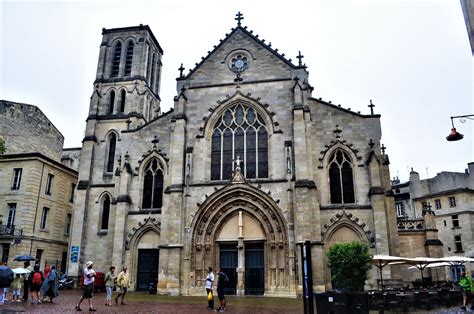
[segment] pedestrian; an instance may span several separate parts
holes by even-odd
[[[41,302],[39,293],[42,283],[44,279],[42,272],[38,269],[41,269],[37,263],[34,267],[34,270],[32,274],[31,272],[31,282],[30,289],[32,300],[31,304],[43,303]]]
[[[208,310],[213,310],[214,308],[214,299],[212,290],[213,288],[214,279],[214,275],[212,267],[208,267],[208,274],[205,279],[201,279],[201,281],[205,281],[206,295],[207,295],[208,303]]]
[[[31,273],[33,272],[33,268],[30,263],[30,261],[25,261],[24,264],[24,268],[30,271],[30,272],[24,275],[24,280],[23,291],[24,289],[23,297],[23,301],[27,302],[28,300],[29,291],[31,282]]]
[[[459,285],[461,288],[462,295],[463,299],[463,304],[461,307],[462,310],[466,310],[466,305],[468,304],[471,292],[471,288],[473,284],[471,279],[470,276],[466,276],[466,274],[464,270],[461,271],[461,276],[459,281]]]
[[[83,294],[79,302],[76,306],[75,309],[78,311],[83,311],[80,307],[80,305],[84,299],[88,299],[89,307],[89,311],[91,312],[98,311],[94,308],[93,307],[92,303],[94,284],[96,274],[95,270],[93,268],[93,263],[92,261],[88,261],[85,265],[85,267],[83,271],[83,276],[84,289]]]
[[[44,277],[47,278],[48,275],[51,269],[49,265],[48,265],[46,261],[45,264],[43,272]]]
[[[112,306],[111,302],[113,289],[116,283],[115,267],[111,266],[108,273],[105,276],[106,296],[106,301],[105,305],[108,306]]]
[[[215,310],[219,312],[224,312],[226,308],[226,301],[224,293],[224,288],[227,283],[229,280],[225,272],[223,272],[222,268],[220,268],[218,274],[217,272],[218,277],[217,282],[217,290],[218,298],[220,302],[219,308]]]
[[[15,302],[21,302],[20,299],[20,293],[22,286],[23,277],[19,274],[16,274],[11,286],[13,290],[13,294],[12,301]]]
[[[50,270],[41,287],[40,292],[41,295],[43,299],[43,302],[46,302],[53,303],[53,298],[57,297],[59,295],[58,290],[59,280],[57,272],[55,266],[53,265]],[[49,300],[47,299],[49,296]]]
[[[130,281],[129,273],[127,271],[127,267],[123,266],[122,270],[119,274],[117,278],[117,284],[119,288],[119,293],[115,298],[115,303],[118,304],[118,300],[121,296],[121,305],[126,305],[124,302],[124,298],[127,292],[131,282]]]

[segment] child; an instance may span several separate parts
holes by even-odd
[[[16,302],[21,302],[20,297],[20,292],[22,288],[22,284],[23,278],[19,275],[21,274],[16,274],[16,275],[11,285],[11,286],[13,290],[13,296],[12,300],[14,303],[16,299]]]

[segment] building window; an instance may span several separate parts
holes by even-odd
[[[108,230],[109,221],[110,209],[110,197],[107,195],[106,195],[103,200],[102,206],[101,225],[101,230]]]
[[[69,202],[72,203],[74,202],[74,194],[76,186],[77,185],[73,183],[71,184],[71,188]]]
[[[3,250],[2,256],[2,260],[0,260],[4,263],[6,263],[8,262],[10,246],[10,243],[3,243],[2,246],[2,252]]]
[[[126,76],[130,76],[131,73],[133,56],[134,45],[132,41],[131,40],[128,44],[126,54],[125,66],[124,75]]]
[[[121,42],[117,42],[116,46],[115,47],[112,62],[112,69],[111,76],[113,77],[117,77],[119,73],[120,63],[122,46]]]
[[[455,238],[455,245],[456,253],[461,252],[463,252],[462,240],[461,235],[456,235]]]
[[[14,168],[13,171],[13,179],[12,190],[19,190],[20,188],[22,172],[22,168]]]
[[[70,231],[70,229],[72,221],[72,214],[70,213],[68,213],[66,219],[65,231],[65,235],[69,235]]]
[[[150,160],[144,170],[144,181],[142,209],[161,208],[162,206],[163,182],[163,168],[157,158]]]
[[[123,112],[125,111],[125,107],[126,91],[124,90],[121,91],[120,108],[120,112],[124,113]]]
[[[435,199],[435,208],[437,209],[441,209],[441,203],[440,199]]]
[[[403,203],[397,203],[395,204],[396,208],[397,218],[404,218],[405,216],[405,207]]]
[[[444,221],[443,219],[444,227],[447,227],[447,223],[445,219]]]
[[[10,228],[14,226],[15,217],[16,213],[16,208],[17,204],[15,203],[8,203],[8,212],[7,223],[7,227]]]
[[[37,249],[36,252],[35,264],[36,264],[40,265],[41,263],[42,255],[44,250],[42,249]]]
[[[109,95],[109,108],[108,113],[111,114],[113,113],[114,109],[115,96],[115,92],[112,90]]]
[[[107,158],[107,167],[106,171],[109,172],[113,172],[114,168],[115,151],[116,147],[116,135],[113,133],[111,133],[109,137],[109,144]]]
[[[54,175],[52,174],[48,174],[46,185],[45,194],[50,195],[52,195],[52,188],[54,177]]]
[[[41,218],[40,229],[45,230],[47,225],[47,221],[48,215],[50,209],[48,207],[44,207],[43,210]]]
[[[459,228],[460,226],[459,227],[459,222],[458,215],[453,215],[451,216],[452,220],[453,228]]]
[[[449,197],[449,203],[450,207],[456,207],[456,200],[454,196],[453,197]]]
[[[155,63],[156,54],[153,54],[151,66],[150,79],[150,84],[149,86],[152,91],[153,91],[155,76]]]
[[[355,203],[353,182],[352,165],[351,160],[347,153],[340,149],[337,149],[331,156],[329,160],[329,173],[331,202],[331,204],[351,203]]]
[[[239,156],[242,163],[241,169],[246,178],[268,178],[268,133],[263,118],[251,107],[242,104],[238,104],[227,109],[224,113],[217,121],[212,134],[211,155],[211,180],[226,180],[230,179],[234,168],[234,162]]]

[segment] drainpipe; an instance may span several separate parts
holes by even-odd
[[[43,177],[44,173],[44,168],[45,164],[43,161],[42,168],[40,182],[39,186],[37,199],[35,213],[33,224],[32,235],[31,234],[30,250],[29,254],[31,257],[32,251],[32,247],[34,239],[35,230],[36,224],[37,215],[38,211],[39,202],[41,190]]]

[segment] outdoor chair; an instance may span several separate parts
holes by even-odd
[[[374,291],[373,294],[370,295],[370,309],[377,310],[384,310],[385,308],[385,297],[382,291]]]
[[[430,296],[428,292],[429,291],[420,291],[416,293],[416,301],[417,307],[426,309],[428,310],[432,309],[432,306]]]
[[[391,310],[398,309],[402,307],[401,300],[401,298],[398,298],[396,293],[394,292],[390,292],[385,294],[385,309],[387,310]]]

